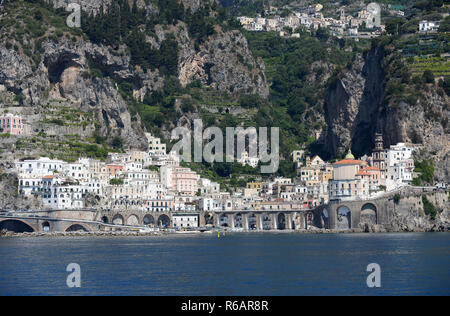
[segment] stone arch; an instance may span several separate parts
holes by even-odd
[[[127,225],[134,226],[138,226],[139,224],[139,217],[137,215],[134,214],[130,215],[127,219]]]
[[[251,230],[256,230],[258,228],[257,223],[257,218],[256,214],[253,213],[248,216],[248,228]]]
[[[243,228],[244,224],[243,223],[243,217],[241,213],[236,213],[238,214],[234,215],[234,227],[237,228]]]
[[[360,222],[374,225],[377,224],[378,220],[377,216],[378,216],[377,208],[375,204],[371,203],[366,203],[362,206],[361,211],[361,217]]]
[[[116,214],[113,218],[112,223],[115,225],[124,225],[125,222],[123,216],[119,214]]]
[[[262,216],[262,225],[263,230],[272,230],[273,227],[272,218],[271,214],[265,213]]]
[[[149,214],[148,214],[144,216],[143,221],[143,225],[149,226],[147,225],[153,225],[155,224],[155,220],[153,216]]]
[[[170,227],[170,217],[165,214],[163,214],[158,217],[158,226],[163,227]]]
[[[109,223],[109,218],[107,216],[103,216],[101,219],[102,223],[107,224]]]
[[[277,216],[277,229],[280,230],[285,230],[286,228],[286,217],[284,213],[279,213]]]
[[[5,220],[0,222],[0,231],[5,229],[12,232],[19,233],[30,232],[34,232],[38,231],[34,228],[34,226],[25,221],[21,220],[17,220],[15,219],[13,220]]]
[[[338,207],[336,211],[336,216],[337,214],[336,221],[336,228],[340,230],[352,229],[351,228],[351,213],[350,209],[347,206],[343,205],[339,207]]]
[[[76,223],[76,224],[72,224],[67,227],[64,231],[67,232],[77,232],[79,231],[88,232],[91,230],[85,226],[87,225]]]
[[[42,223],[41,228],[42,226],[42,231],[46,232],[50,232],[51,230],[51,226],[49,222],[47,221],[46,221]]]
[[[230,227],[230,222],[229,218],[227,214],[221,214],[219,217],[219,226],[222,227]]]

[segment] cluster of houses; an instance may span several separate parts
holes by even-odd
[[[157,212],[173,212],[175,220],[185,220],[176,225],[194,227],[198,224],[196,212],[203,211],[208,212],[266,210],[272,211],[307,210],[333,199],[351,200],[356,199],[366,199],[384,192],[394,190],[411,182],[414,165],[412,158],[414,147],[401,143],[384,150],[382,136],[377,134],[375,148],[371,156],[356,160],[351,152],[342,160],[332,164],[324,161],[319,156],[309,157],[302,151],[293,152],[293,159],[297,166],[298,176],[294,179],[278,177],[264,182],[252,182],[232,193],[222,191],[219,184],[205,178],[188,168],[180,166],[180,156],[166,153],[166,146],[160,139],[148,134],[149,151],[135,151],[124,153],[110,153],[106,161],[84,158],[72,163],[48,158],[44,158],[16,161],[15,168],[18,175],[18,193],[27,196],[40,196],[46,209],[63,210],[78,210],[94,206],[86,204],[89,196],[94,197],[100,202],[95,206],[107,210]]]
[[[371,156],[365,156],[358,160],[349,152],[345,159],[336,162],[332,164],[324,162],[320,157],[316,156],[312,158],[307,157],[303,160],[303,151],[297,151],[293,153],[293,158],[297,165],[298,177],[300,181],[308,192],[315,193],[314,198],[323,203],[327,200],[345,200],[366,199],[384,194],[386,192],[394,191],[404,186],[410,185],[413,179],[414,171],[414,165],[413,154],[417,146],[400,143],[391,146],[384,150],[382,134],[376,134],[375,147]]]
[[[381,35],[384,30],[384,25],[381,25],[379,15],[369,8],[360,10],[356,16],[346,15],[345,10],[341,9],[339,18],[325,17],[322,12],[323,7],[320,3],[302,8],[298,8],[291,15],[284,17],[276,15],[268,17],[245,17],[247,16],[237,17],[243,28],[249,31],[271,31],[280,32],[280,36],[285,36],[284,28],[288,28],[295,30],[300,27],[316,30],[320,28],[328,28],[334,36],[339,36],[373,37]],[[372,31],[359,33],[360,28],[364,26],[367,29],[375,29]],[[299,33],[293,33],[291,37],[300,37]]]

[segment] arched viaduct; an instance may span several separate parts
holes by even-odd
[[[67,220],[44,218],[20,217],[15,217],[11,216],[7,217],[2,216],[0,219],[0,231],[5,229],[9,231],[18,233],[29,232],[73,232],[78,231],[91,232],[100,230],[101,226],[100,224],[73,220]]]
[[[329,229],[338,230],[359,229],[363,224],[376,225],[382,225],[388,223],[392,214],[390,214],[386,199],[380,199],[376,200],[354,201],[331,201],[326,205],[318,206],[313,212],[313,222],[315,227]]]

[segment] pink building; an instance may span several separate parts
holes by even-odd
[[[5,114],[1,116],[0,117],[0,132],[4,133],[8,133],[12,135],[20,135],[24,134],[24,127],[22,118],[19,116],[11,114]]]
[[[179,167],[171,166],[164,166],[160,168],[161,174],[161,181],[169,190],[173,190],[178,192],[182,194],[195,195],[198,191],[198,185],[199,175],[188,168]]]
[[[111,177],[115,177],[120,174],[120,173],[124,171],[124,166],[122,165],[117,165],[110,164],[106,165],[106,170],[109,176]]]

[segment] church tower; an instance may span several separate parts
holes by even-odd
[[[372,154],[373,162],[373,166],[380,169],[382,171],[386,169],[385,160],[386,160],[386,156],[384,148],[383,138],[382,134],[376,132],[375,137],[375,147]]]

